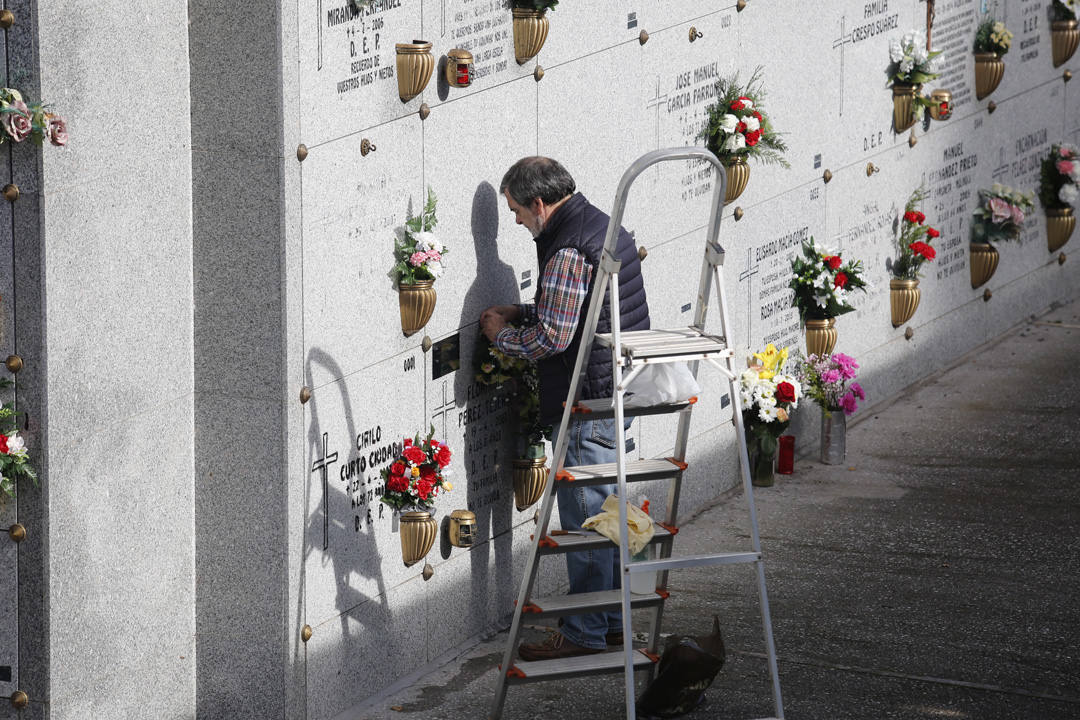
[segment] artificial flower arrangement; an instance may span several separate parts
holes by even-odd
[[[825,354],[832,351],[836,341],[835,317],[855,310],[849,301],[850,292],[857,290],[865,291],[867,284],[861,277],[862,268],[860,260],[844,261],[839,253],[818,248],[812,236],[809,241],[802,244],[802,256],[796,255],[791,260],[792,278],[788,286],[794,291],[791,306],[798,309],[801,321],[807,328],[807,344],[809,353]]]
[[[17,481],[19,477],[29,478],[37,485],[37,474],[30,463],[25,440],[19,436],[16,421],[18,413],[14,408],[13,403],[9,402],[0,407],[0,506],[4,505],[8,499],[16,497]],[[0,389],[7,389],[15,384],[9,379],[0,377]]]
[[[447,478],[450,472],[447,468],[451,461],[451,449],[444,443],[434,440],[434,425],[426,437],[404,438],[402,452],[389,466],[381,471],[384,483],[382,502],[398,511],[414,509],[400,514],[400,540],[403,562],[408,567],[423,559],[431,549],[438,532],[438,524],[429,512],[438,496],[453,489]]]
[[[519,65],[526,63],[540,52],[546,40],[549,29],[549,21],[546,15],[548,10],[554,10],[559,0],[507,0],[507,6],[511,9],[513,18],[512,26],[513,30],[515,57]]]
[[[1026,213],[1034,208],[1034,194],[1019,192],[996,182],[990,190],[979,189],[979,205],[973,213],[974,217],[972,228],[973,242],[984,243],[992,243],[1019,239]]]
[[[1049,155],[1042,161],[1039,196],[1047,217],[1048,248],[1051,252],[1055,251],[1066,243],[1074,230],[1076,221],[1073,209],[1080,197],[1080,149],[1068,143],[1052,145]]]
[[[931,242],[940,236],[940,232],[927,224],[925,215],[918,207],[928,197],[924,186],[919,186],[908,199],[901,222],[901,231],[897,242],[899,254],[889,265],[893,277],[890,281],[890,302],[893,326],[898,327],[911,318],[918,306],[921,296],[919,288],[919,272],[924,262],[931,261],[937,256]]]
[[[501,352],[480,332],[474,356],[476,368],[474,375],[476,381],[483,385],[507,391],[507,401],[515,408],[517,416],[517,457],[512,461],[515,504],[520,512],[536,503],[543,496],[548,474],[544,441],[551,438],[552,427],[541,422],[539,377],[535,363],[527,359],[511,356]]]
[[[755,485],[764,486],[773,485],[773,468],[778,448],[778,439],[789,426],[791,412],[795,410],[802,395],[802,385],[795,376],[784,371],[789,354],[788,347],[780,350],[770,343],[763,352],[754,353],[748,360],[748,367],[740,376],[740,398],[752,479]]]
[[[846,456],[846,429],[845,418],[857,410],[858,402],[866,399],[866,393],[856,380],[858,365],[855,359],[841,352],[828,355],[810,354],[797,370],[796,375],[803,385],[805,394],[822,409],[821,438],[821,462],[828,464],[842,463]]]
[[[451,449],[444,443],[434,440],[434,425],[422,440],[418,433],[414,438],[404,438],[402,453],[387,467],[382,469],[381,473],[386,487],[380,501],[397,510],[411,508],[429,510],[440,493],[452,490],[452,484],[446,480],[447,468],[451,461]]]
[[[936,119],[946,119],[951,112],[949,105],[950,93],[935,90],[936,99],[932,99],[921,95],[921,84],[940,77],[937,58],[941,55],[941,51],[929,51],[926,47],[927,43],[925,33],[919,30],[910,30],[899,39],[894,39],[890,42],[889,51],[891,63],[888,72],[891,78],[894,102],[894,129],[899,133],[911,127],[917,120],[922,108],[931,108]],[[945,111],[941,109],[941,102],[945,102]]]
[[[1080,30],[1078,26],[1077,15],[1080,10],[1080,0],[1054,0],[1052,7],[1051,38],[1052,42],[1052,57],[1054,67],[1058,67],[1070,59],[1080,44]]]
[[[748,158],[753,158],[765,164],[777,164],[789,169],[790,165],[783,155],[788,149],[781,136],[773,128],[763,105],[766,95],[761,82],[762,67],[757,67],[745,85],[740,85],[738,73],[729,78],[722,78],[716,82],[716,102],[707,108],[707,121],[699,137],[705,140],[708,147],[724,164],[728,172],[728,184],[725,203],[733,202],[743,191],[749,178]]]
[[[427,200],[421,215],[407,218],[404,228],[399,228],[394,247],[395,263],[391,272],[398,286],[401,320],[403,333],[408,337],[423,328],[433,312],[437,298],[433,285],[434,281],[443,275],[445,267],[444,257],[449,251],[432,232],[437,225],[436,212],[437,198],[429,187]]]
[[[14,142],[21,142],[28,138],[40,146],[46,137],[51,144],[58,146],[67,145],[68,138],[66,121],[60,116],[47,110],[41,102],[26,103],[18,89],[7,87],[0,87],[0,119],[4,132],[0,134],[0,145],[9,138]]]
[[[1004,73],[1005,65],[1002,57],[1010,50],[1013,33],[1008,30],[1003,22],[995,20],[993,16],[987,14],[979,25],[976,32],[974,46],[975,60],[976,96],[979,101],[994,91],[999,85]]]
[[[1025,215],[1034,208],[1034,194],[1019,192],[996,182],[991,189],[979,189],[979,205],[973,213],[970,268],[972,288],[977,288],[989,280],[997,269],[999,253],[992,243],[1019,239]]]

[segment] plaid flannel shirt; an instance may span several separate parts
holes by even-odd
[[[593,269],[582,254],[573,248],[564,248],[554,255],[543,270],[540,280],[542,291],[540,303],[521,305],[521,329],[506,327],[496,335],[495,345],[501,352],[535,361],[565,351],[573,339],[579,320],[581,310],[587,295]]]

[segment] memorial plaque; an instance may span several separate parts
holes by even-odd
[[[429,93],[434,94],[434,75],[424,94],[406,103],[401,102],[398,91],[395,44],[422,39],[421,0],[377,0],[361,9],[350,0],[317,0],[306,4],[298,16],[300,45],[299,49],[300,103],[302,140],[310,148],[370,127],[416,112]]]
[[[998,18],[1004,20],[1009,30],[1014,33],[1010,51],[1003,57],[1006,67],[1001,84],[990,98],[1007,98],[1033,89],[1045,80],[1052,65],[1049,10],[1052,0],[1011,0],[996,12]],[[972,30],[971,38],[973,43],[974,34]]]
[[[954,117],[971,113],[976,102],[974,79],[974,39],[978,25],[982,17],[981,0],[956,0],[952,2],[935,4],[936,12],[931,35],[933,49],[944,53],[940,56],[941,78],[928,83],[929,88],[942,88],[952,92]]]

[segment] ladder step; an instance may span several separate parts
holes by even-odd
[[[566,615],[571,615],[597,611],[618,609],[621,604],[621,589],[537,598],[526,604],[524,612],[537,618]],[[662,603],[666,597],[656,592],[645,594],[631,594],[631,606],[636,609],[655,606]]]
[[[546,537],[541,539],[539,550],[541,554],[546,555],[597,549],[615,547],[614,543],[606,537],[593,531],[584,530],[580,531],[569,531],[573,534],[550,534]],[[675,533],[668,529],[658,524],[655,527],[655,533],[649,544],[656,544],[671,539]]]
[[[590,420],[613,418],[615,413],[612,399],[597,399],[595,400],[581,400],[573,406],[572,411],[574,415],[588,416],[581,419]],[[698,398],[695,396],[686,401],[676,403],[644,406],[624,405],[624,417],[630,417],[678,413],[685,410],[697,402]]]
[[[633,482],[674,477],[687,468],[687,463],[672,458],[629,461],[625,463],[626,482]],[[616,462],[593,465],[568,467],[557,473],[555,478],[559,482],[570,482],[583,485],[613,484],[618,479]]]
[[[761,560],[761,553],[751,551],[749,552],[731,552],[692,556],[675,556],[662,559],[634,562],[627,565],[627,572],[632,573],[663,571],[680,568],[710,566],[733,564],[753,563]]]
[[[506,674],[508,684],[518,684],[592,675],[624,672],[624,652],[618,651],[592,654],[554,660],[534,661],[517,661]],[[634,669],[644,669],[654,664],[659,658],[651,658],[640,649],[634,651]]]
[[[731,357],[735,354],[728,348],[725,337],[707,334],[693,327],[670,330],[650,330],[625,332],[620,334],[620,342],[624,356],[634,361],[645,362],[668,362],[714,358]],[[596,341],[607,347],[611,347],[614,342],[612,333],[596,333]]]

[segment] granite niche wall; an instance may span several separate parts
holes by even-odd
[[[48,541],[0,554],[1,570],[17,562],[22,605],[0,604],[0,629],[19,627],[17,674],[36,698],[54,697],[56,716],[130,717],[149,698],[157,717],[349,719],[376,696],[507,623],[533,525],[533,510],[515,511],[509,479],[510,419],[500,398],[471,380],[476,318],[486,305],[530,300],[537,280],[533,243],[497,193],[502,173],[519,157],[538,153],[561,159],[591,202],[607,209],[624,168],[648,150],[694,144],[717,78],[763,66],[770,115],[789,143],[789,170],[753,165],[749,188],[725,213],[722,231],[732,344],[747,349],[803,342],[787,287],[788,259],[810,236],[864,262],[872,287],[839,322],[839,349],[859,359],[871,403],[885,399],[1049,305],[1076,297],[1078,262],[1048,252],[1042,210],[1032,213],[1021,243],[1004,245],[989,299],[968,281],[969,220],[978,188],[998,182],[1035,190],[1039,159],[1055,141],[1080,141],[1080,88],[1050,63],[1049,0],[937,0],[933,36],[946,55],[944,77],[930,85],[954,92],[953,118],[895,134],[886,73],[889,40],[926,23],[926,4],[917,0],[747,0],[565,0],[550,14],[551,33],[537,57],[521,66],[514,59],[510,13],[499,0],[378,0],[359,12],[346,0],[251,4],[189,0],[186,15],[158,1],[135,15],[113,2],[108,11],[156,74],[145,84],[101,70],[119,64],[111,34],[80,31],[98,22],[82,11],[43,2],[36,42],[11,57],[42,58],[41,94],[67,107],[76,145],[80,123],[97,131],[67,161],[40,166],[43,236],[13,220],[14,253],[41,253],[46,281],[24,270],[0,275],[0,296],[25,285],[15,310],[20,349],[45,348],[49,358],[47,490],[20,501],[19,515],[49,525]],[[688,324],[694,301],[712,178],[695,164],[650,169],[635,186],[624,224],[649,252],[643,266],[654,326]],[[479,543],[468,551],[438,541],[427,559],[434,574],[403,565],[392,515],[378,502],[379,476],[401,439],[432,426],[454,451],[454,490],[438,501],[437,519],[467,507],[479,516]],[[431,188],[439,198],[437,235],[450,249],[434,315],[420,333],[403,336],[390,272],[394,231]],[[737,484],[730,410],[720,378],[706,368],[694,422],[682,510],[692,510]],[[900,329],[890,325],[887,261],[893,254],[893,221],[920,182],[932,192],[924,210],[941,233],[916,315]],[[469,88],[448,87],[440,63],[423,93],[405,103],[399,98],[394,44],[429,40],[437,60],[456,47],[474,53],[474,81]],[[1016,34],[1003,82],[990,98],[975,101],[971,44],[980,14],[990,5]],[[85,417],[128,434],[108,492],[93,493],[93,516],[121,519],[122,543],[112,546],[108,527],[88,521],[78,478],[116,456],[112,445],[75,439]],[[141,133],[135,142],[98,111],[103,91],[115,104],[164,118],[168,142]],[[641,457],[667,455],[674,441],[674,422],[643,418],[631,430]],[[86,323],[122,349],[140,348],[127,373],[113,370]],[[799,453],[810,454],[817,441],[816,413],[810,405],[795,421]],[[127,673],[99,672],[88,646],[105,638]],[[118,605],[133,614],[139,642],[122,642],[109,610]],[[83,296],[96,277],[140,278],[133,300],[117,278],[99,295]],[[114,181],[106,214],[85,189],[98,179]],[[542,566],[541,586],[556,591],[565,580],[561,562]],[[58,71],[66,64],[100,70],[75,82]],[[119,322],[90,322],[90,296]],[[94,385],[85,385],[87,357],[101,370]],[[662,489],[642,488],[662,513]],[[85,235],[95,252],[77,252]],[[0,643],[0,667],[12,653]]]

